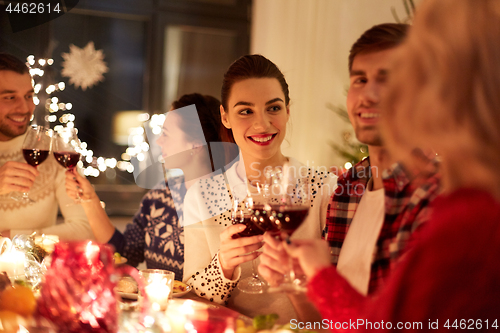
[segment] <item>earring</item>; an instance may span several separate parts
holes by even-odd
[[[191,150],[190,155],[193,156],[193,152]]]

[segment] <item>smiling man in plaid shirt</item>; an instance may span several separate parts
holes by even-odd
[[[329,203],[326,224],[322,236],[330,245],[333,264],[337,266],[338,272],[345,277],[354,288],[364,295],[371,294],[379,288],[407,249],[411,240],[418,236],[417,229],[429,216],[429,203],[438,195],[440,188],[437,161],[428,159],[422,152],[413,151],[416,165],[410,166],[412,172],[391,160],[384,147],[379,129],[379,108],[392,58],[396,48],[405,38],[409,26],[405,24],[382,24],[373,27],[365,32],[352,46],[349,57],[350,86],[347,98],[347,110],[358,140],[368,146],[370,157],[365,159],[340,175],[337,181],[338,186]],[[276,285],[281,282],[289,264],[288,256],[284,252],[280,242],[268,237],[264,246],[258,273],[272,285]],[[297,303],[297,311],[301,312],[309,306]]]
[[[338,272],[345,277],[355,289],[366,295],[375,292],[389,274],[407,247],[413,233],[419,225],[426,221],[429,213],[428,203],[439,193],[439,176],[437,172],[437,162],[428,160],[421,152],[417,157],[428,165],[413,176],[399,164],[392,164],[384,148],[379,128],[380,103],[383,94],[392,56],[406,35],[409,26],[404,24],[382,24],[373,27],[365,32],[352,46],[349,57],[350,86],[347,98],[347,106],[349,117],[359,141],[368,145],[370,156],[343,173],[338,180],[338,188],[330,200],[323,237],[330,243],[333,264],[337,265]]]

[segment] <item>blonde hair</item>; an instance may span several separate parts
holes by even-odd
[[[500,0],[425,0],[418,9],[414,22],[407,39],[399,48],[394,67],[391,72],[385,104],[382,125],[386,143],[392,153],[403,160],[409,159],[414,148],[432,148],[450,163],[459,163],[465,159],[475,159],[482,162],[492,171],[500,166]]]

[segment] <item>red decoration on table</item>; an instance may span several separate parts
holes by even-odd
[[[59,332],[116,332],[118,323],[117,301],[114,289],[121,274],[128,274],[135,278],[138,282],[142,295],[145,295],[143,282],[136,269],[129,266],[115,267],[112,249],[108,244],[97,244],[90,241],[81,242],[57,243],[52,256],[52,261],[41,287],[41,295],[38,302],[38,314],[50,320],[59,328]],[[147,310],[147,297],[144,298],[143,308]]]

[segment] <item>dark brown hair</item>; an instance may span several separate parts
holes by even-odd
[[[198,119],[192,119],[186,118],[190,113],[183,114],[182,121],[180,125],[181,128],[184,132],[189,134],[193,140],[204,140],[207,142],[217,142],[221,141],[220,134],[221,121],[220,110],[220,102],[216,97],[194,93],[192,94],[186,94],[182,96],[177,100],[172,103],[172,108],[177,109],[194,104],[196,107]],[[202,133],[194,133],[190,128],[191,124],[198,121],[200,122],[203,132],[204,137],[195,137],[196,135]]]
[[[17,73],[22,75],[23,74],[29,73],[29,67],[22,61],[16,57],[10,54],[6,53],[0,53],[0,71],[4,70],[9,70]]]
[[[349,71],[351,71],[353,62],[356,55],[360,54],[380,51],[392,48],[402,43],[406,36],[410,26],[408,24],[394,23],[385,23],[374,26],[363,33],[352,46],[349,55]]]
[[[217,142],[229,142],[234,143],[234,141],[226,140],[222,137],[225,128],[222,124],[220,112],[220,101],[215,97],[208,95],[202,95],[198,93],[186,94],[182,96],[177,100],[172,103],[172,108],[177,109],[195,104],[197,113],[197,120],[193,113],[182,113],[180,127],[184,132],[190,136],[192,140],[196,140],[205,141],[209,150],[213,170],[219,165],[225,166],[237,156],[238,152],[236,145],[223,145],[223,152],[214,151],[210,146]],[[191,125],[199,121],[202,128],[203,135],[192,130]],[[222,148],[216,147],[217,150]]]
[[[290,101],[288,85],[283,74],[275,64],[260,54],[256,54],[252,55],[246,55],[241,57],[232,63],[224,75],[221,91],[221,101],[225,111],[227,112],[228,108],[228,101],[232,86],[236,83],[243,80],[253,78],[273,78],[277,79],[281,87],[285,97],[285,103],[288,107]],[[223,141],[235,142],[231,130],[224,127],[221,134]]]

